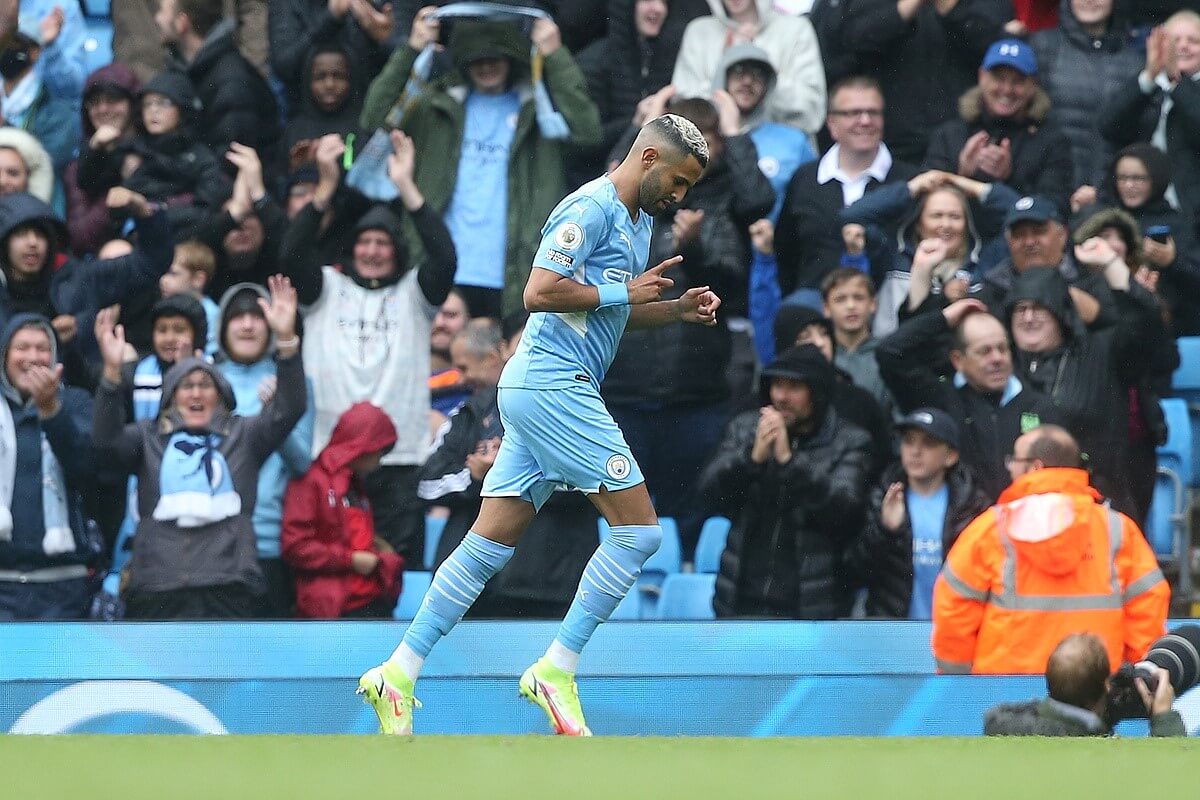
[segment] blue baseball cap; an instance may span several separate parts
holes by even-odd
[[[997,41],[992,44],[987,51],[982,63],[982,69],[989,70],[999,66],[1008,66],[1027,76],[1036,76],[1038,72],[1037,59],[1031,47],[1023,41],[1009,38]]]
[[[1007,212],[1004,221],[1004,230],[1009,230],[1019,222],[1028,221],[1040,222],[1057,221],[1062,221],[1057,206],[1051,201],[1041,196],[1027,196],[1018,199]]]

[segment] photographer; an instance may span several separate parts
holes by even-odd
[[[1123,717],[1115,713],[1110,700],[1115,676],[1110,675],[1110,664],[1105,643],[1097,636],[1088,632],[1067,636],[1051,654],[1045,673],[1049,697],[1041,700],[1001,704],[985,714],[984,733],[991,736],[1111,736],[1113,725]],[[1155,676],[1156,686],[1152,694],[1143,677],[1135,677],[1133,681],[1150,722],[1150,735],[1156,737],[1187,736],[1180,713],[1172,708],[1176,694],[1167,669],[1148,663],[1146,668]]]

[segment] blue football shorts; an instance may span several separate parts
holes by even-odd
[[[499,388],[498,403],[504,434],[495,462],[485,477],[481,493],[482,497],[518,497],[532,503],[538,510],[556,489],[567,488],[595,494],[604,485],[610,492],[630,488],[644,482],[643,475],[620,430],[595,389],[589,384],[580,383],[578,387],[551,390],[539,389]]]

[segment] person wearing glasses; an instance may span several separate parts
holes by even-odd
[[[1022,194],[1042,195],[1064,209],[1074,187],[1074,169],[1070,140],[1060,127],[1048,118],[1051,108],[1050,98],[1039,85],[1039,66],[1033,49],[1020,39],[1004,39],[990,45],[979,70],[977,86],[966,92],[958,101],[958,117],[942,124],[932,133],[924,167],[951,172],[986,183],[1002,182]]]
[[[932,649],[939,672],[949,674],[1044,674],[1051,656],[1065,636],[1079,632],[1094,634],[1102,641],[1110,663],[1137,662],[1164,632],[1171,591],[1138,524],[1103,501],[1082,465],[1079,443],[1062,427],[1043,424],[1018,437],[1005,461],[1013,481],[994,505],[969,524],[951,548],[934,588]]]
[[[909,180],[918,174],[916,167],[895,159],[883,141],[885,103],[878,82],[871,78],[858,76],[840,80],[831,90],[826,122],[834,144],[819,160],[802,165],[789,182],[776,228],[774,244],[778,263],[780,287],[785,298],[799,289],[811,289],[812,301],[819,307],[820,299],[818,290],[824,277],[839,266],[844,248],[837,216],[841,211],[881,185]]]

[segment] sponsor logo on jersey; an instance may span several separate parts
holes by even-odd
[[[559,248],[566,251],[571,251],[575,250],[583,243],[584,235],[582,228],[577,224],[573,222],[568,222],[558,228],[555,234],[555,241]]]
[[[546,254],[546,258],[551,261],[564,267],[571,268],[574,263],[573,257],[556,249],[549,249]]]

